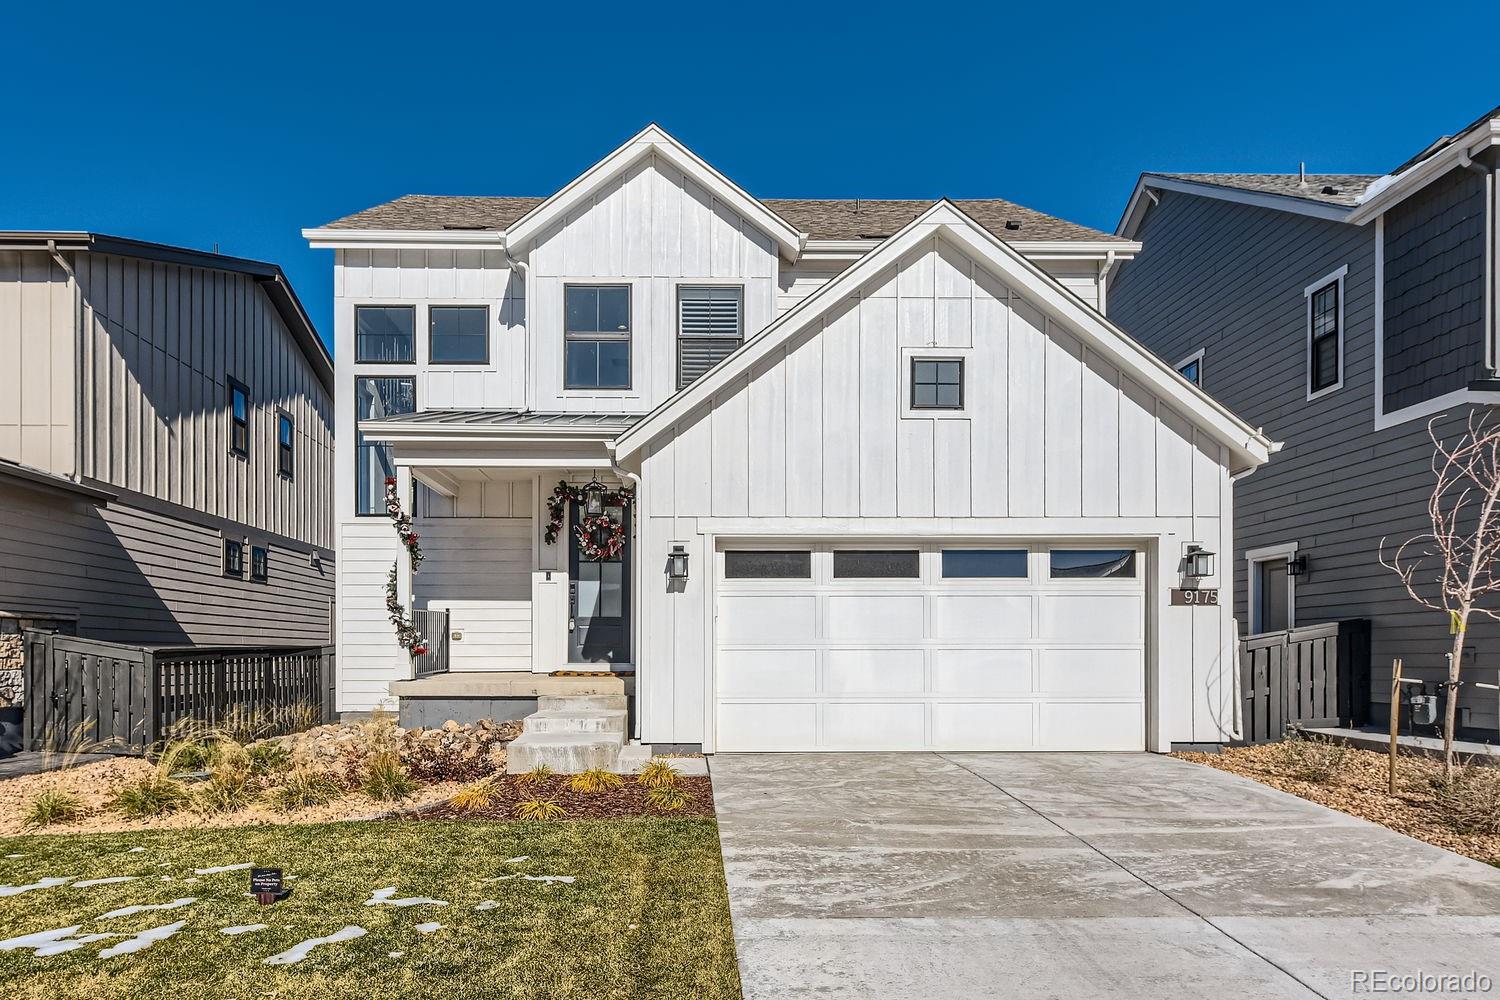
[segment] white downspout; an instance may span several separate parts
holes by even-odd
[[[532,408],[533,398],[530,359],[531,349],[530,298],[531,284],[529,278],[529,264],[511,256],[508,246],[502,245],[502,251],[508,268],[522,275],[523,293],[521,301],[523,338],[523,355],[519,369],[523,373],[523,386],[522,409],[529,412]]]

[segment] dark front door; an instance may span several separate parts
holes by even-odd
[[[626,542],[620,553],[612,558],[597,561],[580,555],[577,533],[569,529],[570,616],[569,661],[575,663],[628,663],[630,659],[629,615],[630,611],[630,513],[628,507],[607,505],[604,512],[614,523],[624,526]],[[577,524],[581,514],[581,505],[571,504],[572,523]]]

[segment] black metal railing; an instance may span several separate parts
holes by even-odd
[[[426,652],[413,658],[413,678],[420,679],[449,671],[449,634],[448,630],[449,614],[445,609],[418,609],[413,612],[413,623],[425,641]]]

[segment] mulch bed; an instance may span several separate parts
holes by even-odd
[[[501,775],[494,779],[499,790],[495,801],[485,809],[461,810],[447,804],[423,810],[412,818],[429,819],[481,819],[514,820],[517,803],[534,799],[554,801],[565,810],[562,820],[611,819],[647,816],[673,818],[714,816],[710,778],[701,776],[678,777],[677,783],[692,799],[679,810],[665,812],[650,805],[646,799],[647,789],[630,776],[625,776],[622,787],[587,794],[569,789],[567,776],[555,775],[531,784],[521,782],[518,775]]]

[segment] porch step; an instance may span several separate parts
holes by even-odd
[[[577,712],[624,711],[627,707],[627,696],[623,694],[590,694],[573,695],[545,695],[538,697],[538,708],[540,713],[557,712]]]
[[[558,773],[575,773],[596,768],[612,770],[625,742],[625,733],[546,733],[525,732],[507,746],[506,772],[511,773],[523,773],[543,765]]]
[[[583,709],[571,708],[539,711],[523,719],[523,732],[542,734],[572,733],[579,734],[624,733],[626,729],[626,709]]]

